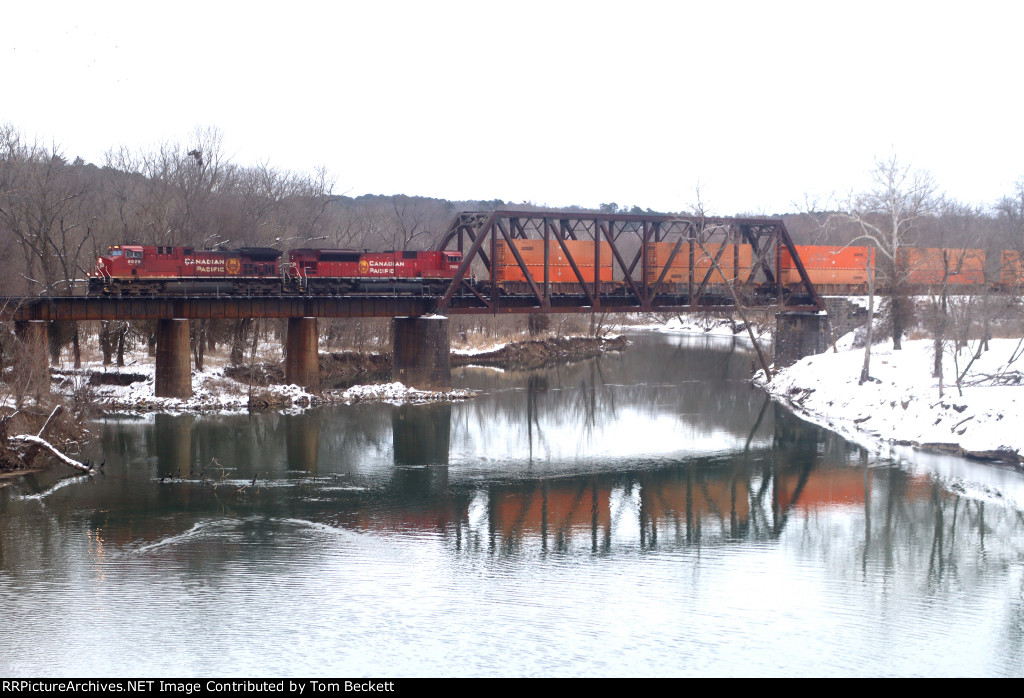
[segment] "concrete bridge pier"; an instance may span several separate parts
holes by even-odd
[[[449,348],[448,317],[394,317],[393,322],[393,380],[415,389],[438,391],[451,389],[451,374]]]
[[[47,321],[16,321],[15,326],[15,333],[22,345],[22,353],[14,358],[14,363],[24,367],[26,380],[26,393],[31,393],[39,396],[50,393],[49,354]]]
[[[813,313],[794,312],[776,314],[775,354],[775,366],[788,366],[807,356],[824,352],[828,348],[830,341],[830,325],[829,317],[825,312]]]
[[[155,396],[189,399],[192,393],[189,321],[184,319],[159,319],[157,324],[156,343]]]
[[[308,392],[318,395],[321,391],[321,386],[318,347],[318,336],[317,317],[290,317],[288,321],[285,366],[286,382],[303,387]]]

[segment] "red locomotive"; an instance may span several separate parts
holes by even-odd
[[[368,293],[434,293],[443,291],[463,260],[461,253],[449,251],[399,251],[375,253],[333,249],[299,249],[288,252],[288,263],[280,264],[282,252],[272,248],[242,248],[234,250],[195,250],[190,247],[119,245],[110,247],[107,255],[98,258],[96,267],[89,280],[89,295],[279,295],[283,293],[321,294]]]
[[[290,290],[316,295],[352,293],[422,293],[443,292],[462,262],[462,253],[450,251],[392,251],[376,253],[342,249],[307,249],[290,250],[285,282]]]
[[[95,270],[89,281],[89,294],[136,295],[172,295],[191,294],[260,295],[281,294],[283,286],[279,265],[280,250],[256,247],[231,250],[196,250],[190,247],[118,245],[109,248],[108,256],[99,256]]]

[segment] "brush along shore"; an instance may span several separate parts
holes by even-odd
[[[1024,410],[1024,378],[1015,362],[1021,355],[1021,339],[992,339],[989,350],[974,357],[970,350],[948,351],[943,355],[945,381],[933,376],[934,348],[932,340],[904,340],[901,352],[882,345],[874,347],[871,360],[871,379],[859,385],[864,349],[840,346],[840,350],[806,357],[792,366],[777,371],[769,382],[762,371],[754,375],[754,381],[801,417],[832,430],[865,447],[884,454],[899,446],[911,446],[924,451],[948,453],[985,461],[1017,465],[1024,464],[1024,431],[1021,427]]]
[[[208,366],[204,371],[192,371],[193,397],[186,399],[154,397],[155,368],[149,363],[120,368],[65,370],[55,371],[55,388],[61,392],[90,391],[92,404],[100,413],[193,412],[222,412],[304,408],[320,405],[376,401],[398,403],[420,403],[471,399],[475,393],[464,389],[441,391],[423,391],[390,381],[391,359],[390,354],[362,354],[354,352],[320,353],[322,394],[312,394],[295,385],[286,384],[281,362],[265,362],[248,365]],[[450,358],[453,367],[471,364],[524,369],[536,368],[559,362],[581,360],[609,351],[624,349],[629,344],[625,338],[553,337],[509,343],[476,351],[453,351]]]

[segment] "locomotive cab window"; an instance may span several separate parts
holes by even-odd
[[[126,250],[126,258],[131,259],[137,259],[141,260],[143,258],[143,254],[141,250]]]
[[[320,260],[327,262],[360,262],[360,252],[350,251],[323,251],[320,255]]]

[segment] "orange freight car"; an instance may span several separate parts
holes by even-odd
[[[750,245],[724,243],[726,248],[718,258],[718,264],[722,272],[714,269],[713,260],[724,244],[705,244],[704,249],[695,244],[693,252],[694,258],[694,283],[699,285],[710,272],[709,284],[724,284],[723,272],[730,281],[745,282],[750,276],[753,257],[753,251]],[[656,283],[668,263],[676,243],[672,242],[651,243],[648,247],[647,283],[651,284]],[[683,242],[663,279],[665,283],[688,283],[690,272],[690,254],[689,243]]]
[[[985,251],[980,249],[932,248],[902,248],[899,256],[900,266],[908,283],[912,285],[931,286],[945,284],[950,286],[985,285]]]
[[[1020,252],[1007,250],[1002,252],[1000,268],[1000,285],[1005,288],[1020,288],[1024,287],[1024,261]]]
[[[821,291],[825,293],[866,289],[868,277],[868,260],[874,258],[873,249],[861,246],[830,246],[796,245],[795,249],[807,272],[811,282]],[[778,259],[780,280],[784,285],[799,284],[801,279],[791,254],[787,248],[780,246]]]
[[[592,283],[596,277],[603,282],[612,280],[612,254],[610,245],[606,242],[600,243],[600,256],[599,265],[595,263],[595,247],[592,241],[571,241],[566,241],[566,247],[571,255],[585,282]],[[514,244],[534,281],[541,284],[544,280],[544,240],[515,240]],[[550,241],[548,255],[548,280],[552,283],[578,283],[578,279],[558,241]],[[526,282],[526,277],[507,242],[502,241],[498,244],[496,266],[497,278],[498,282]]]

